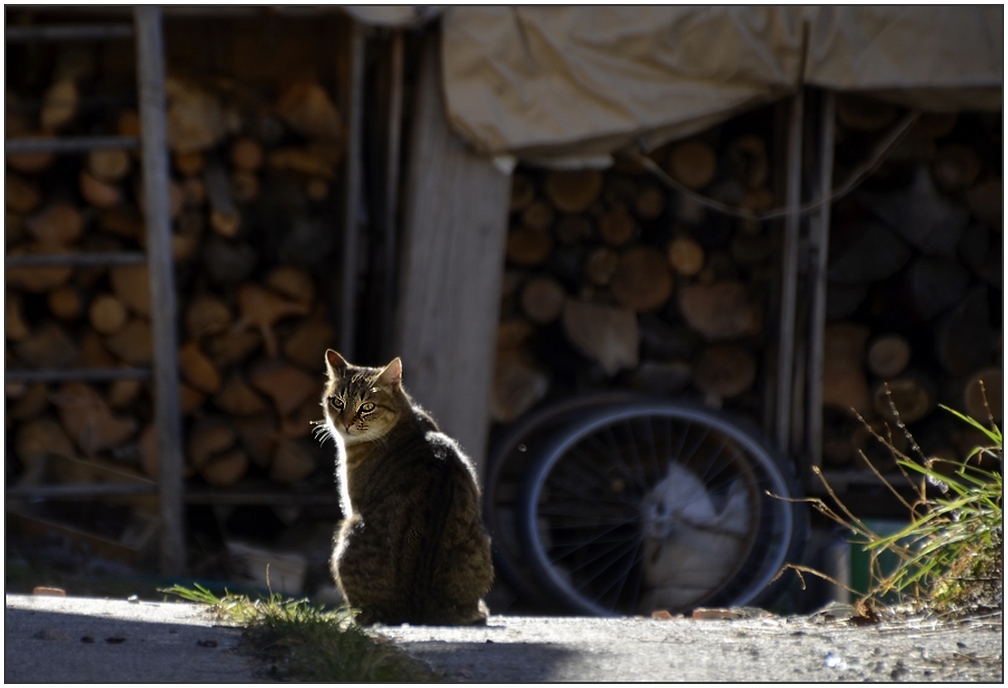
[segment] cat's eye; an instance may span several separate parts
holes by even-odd
[[[361,413],[369,413],[375,410],[375,404],[371,402],[365,402],[359,407],[358,412]]]
[[[333,407],[338,411],[342,411],[344,407],[344,404],[342,400],[336,397],[330,397],[330,402]]]

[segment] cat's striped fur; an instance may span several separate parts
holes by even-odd
[[[489,538],[481,520],[479,487],[472,464],[453,440],[441,433],[432,418],[413,402],[401,385],[401,361],[397,358],[382,369],[351,365],[332,349],[326,352],[327,383],[322,401],[325,417],[325,432],[337,442],[337,473],[345,516],[336,533],[331,566],[336,583],[351,606],[361,609],[361,623],[468,624],[485,622],[488,612],[482,600],[493,580]]]

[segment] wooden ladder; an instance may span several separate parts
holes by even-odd
[[[145,204],[146,252],[134,251],[20,255],[4,257],[6,268],[69,266],[73,267],[147,264],[152,308],[153,368],[116,368],[5,370],[6,382],[107,381],[126,378],[151,378],[153,382],[158,470],[156,484],[84,484],[42,485],[5,488],[6,498],[55,498],[88,500],[115,496],[155,494],[159,497],[160,521],[160,567],[162,575],[180,575],[186,571],[186,552],[183,526],[182,433],[179,405],[175,292],[172,261],[169,180],[165,99],[165,66],[161,9],[157,6],[135,6],[132,23],[47,25],[5,28],[6,42],[134,39],[136,48],[136,77],[141,130],[140,137],[98,136],[5,139],[6,153],[32,153],[77,154],[97,149],[140,149],[142,153],[143,191]]]

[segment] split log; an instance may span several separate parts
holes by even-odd
[[[100,294],[93,299],[88,309],[88,319],[95,331],[103,335],[112,335],[121,330],[125,325],[129,316],[125,305],[114,296],[107,294]]]
[[[207,336],[216,335],[227,331],[233,322],[233,316],[227,304],[221,299],[215,296],[204,294],[189,300],[185,310],[185,317],[186,331],[190,339],[199,340]]]
[[[842,284],[862,284],[880,281],[898,272],[911,259],[912,251],[895,233],[877,222],[853,222],[849,223],[838,223],[830,237],[828,278],[831,282]]]
[[[321,395],[322,386],[320,381],[297,368],[281,361],[267,361],[254,367],[249,376],[249,381],[254,388],[265,394],[272,400],[277,411],[281,418],[287,416],[302,404],[308,398]]]
[[[241,216],[231,197],[229,180],[222,164],[213,156],[206,162],[203,178],[210,207],[210,224],[212,229],[221,236],[230,238],[237,236],[241,223]]]
[[[153,343],[150,325],[147,321],[139,318],[134,318],[128,322],[116,333],[106,338],[105,345],[111,353],[121,360],[132,365],[141,366],[146,366],[151,364],[153,360]]]
[[[827,286],[826,313],[827,320],[835,320],[847,317],[856,311],[866,298],[869,288],[867,284],[859,284],[847,285],[829,282]]]
[[[342,136],[343,122],[338,110],[322,86],[314,82],[308,81],[294,84],[288,88],[276,103],[275,112],[291,129],[307,137],[322,139],[339,140]]]
[[[24,318],[22,300],[20,295],[8,289],[5,295],[5,336],[7,340],[17,342],[25,341],[30,335],[30,329],[27,322]]]
[[[525,227],[520,227],[512,230],[508,233],[506,244],[506,258],[514,264],[522,266],[537,266],[546,260],[553,248],[553,240],[548,231]]]
[[[288,300],[271,291],[247,282],[238,289],[237,296],[240,318],[231,329],[238,330],[250,327],[257,329],[262,336],[268,354],[272,357],[278,354],[278,346],[272,329],[279,320],[292,315],[306,315],[310,309],[303,304]]]
[[[179,387],[180,411],[183,416],[189,416],[202,407],[206,401],[206,395],[201,391],[183,382],[179,382]]]
[[[966,415],[985,425],[992,418],[999,427],[1003,426],[1004,411],[1003,400],[1003,371],[998,367],[987,367],[970,374],[963,384],[961,393],[962,407]]]
[[[750,235],[738,234],[731,241],[729,248],[731,257],[739,265],[747,266],[768,261],[775,255],[776,251],[774,244],[769,237],[761,235]]]
[[[523,318],[510,318],[500,322],[497,329],[496,346],[499,356],[500,350],[516,349],[524,345],[535,332],[536,328],[532,323]]]
[[[101,212],[98,217],[98,226],[104,232],[124,239],[137,240],[144,234],[144,221],[141,215],[135,209],[127,207],[117,207]]]
[[[83,299],[79,290],[72,286],[64,285],[48,293],[47,298],[47,306],[51,314],[60,320],[71,321],[80,317],[83,309]]]
[[[334,166],[329,160],[321,156],[316,150],[309,147],[288,146],[272,150],[268,156],[268,163],[271,169],[280,172],[288,171],[302,174],[311,177],[316,177],[331,181],[335,178]]]
[[[78,242],[84,234],[84,218],[80,211],[75,207],[67,203],[58,202],[49,206],[36,215],[26,220],[26,225],[32,235],[41,245],[64,247],[72,245]]]
[[[910,345],[904,337],[895,333],[890,333],[875,338],[867,348],[867,367],[873,375],[884,380],[896,377],[905,370],[911,359],[912,351]]]
[[[205,164],[205,159],[203,155],[200,151],[188,151],[186,152],[175,152],[172,157],[176,171],[180,174],[186,177],[191,177],[198,174],[203,171]]]
[[[566,335],[576,349],[590,359],[598,362],[610,377],[623,368],[634,368],[638,364],[639,332],[636,315],[629,309],[604,305],[569,298],[564,305],[563,324]]]
[[[522,224],[524,228],[546,232],[554,222],[554,212],[550,205],[544,201],[540,200],[536,200],[525,209],[522,213]]]
[[[1003,185],[1001,177],[996,177],[983,182],[968,190],[965,194],[965,200],[970,210],[980,221],[993,228],[998,229],[1002,227],[1003,221]]]
[[[330,195],[330,185],[329,181],[321,177],[311,177],[305,183],[305,193],[309,200],[319,202],[325,200]]]
[[[282,438],[291,439],[296,439],[308,436],[312,431],[315,425],[323,416],[318,399],[309,397],[291,414],[281,420],[280,427],[280,434]]]
[[[213,402],[216,406],[230,415],[243,416],[249,416],[261,414],[268,411],[268,407],[264,399],[248,384],[242,378],[238,373],[232,373],[218,394],[213,398]]]
[[[552,277],[541,275],[532,279],[525,285],[521,295],[521,306],[524,313],[534,322],[540,324],[547,324],[557,319],[562,311],[566,296],[563,286]]]
[[[756,377],[757,368],[754,356],[746,349],[740,346],[731,344],[709,346],[705,349],[696,365],[694,376],[694,383],[706,396],[708,400],[720,401],[737,397],[751,389]]]
[[[253,173],[258,171],[262,166],[264,159],[264,154],[262,146],[256,139],[249,137],[240,137],[231,144],[230,151],[230,159],[233,166],[238,170]]]
[[[53,132],[60,130],[72,122],[77,114],[80,96],[76,82],[70,79],[55,81],[46,91],[42,103],[39,118],[41,128],[46,131]]]
[[[892,421],[898,420],[906,424],[914,423],[929,414],[935,408],[935,395],[933,386],[922,374],[904,373],[901,377],[879,383],[872,391],[874,409],[882,416]]]
[[[610,287],[617,301],[622,305],[635,311],[649,311],[657,309],[670,298],[674,287],[674,280],[666,259],[658,250],[647,246],[636,246],[627,250],[621,255],[611,281]]]
[[[122,409],[130,407],[136,402],[144,388],[144,381],[136,379],[119,379],[111,382],[105,398],[112,409]]]
[[[995,338],[995,332],[990,322],[990,312],[986,285],[978,285],[969,290],[962,302],[939,320],[934,331],[935,352],[939,362],[952,375],[964,375],[990,364]]]
[[[85,368],[110,368],[120,364],[108,350],[102,337],[92,329],[87,329],[80,338],[80,354],[78,364]]]
[[[35,185],[13,174],[8,173],[5,177],[5,204],[7,209],[18,214],[26,214],[33,211],[39,204],[41,200],[41,193]]]
[[[59,423],[47,416],[19,424],[14,436],[14,454],[29,475],[37,474],[48,457],[57,456],[72,458],[76,456],[76,450],[72,442]]]
[[[962,301],[970,281],[970,274],[958,261],[939,257],[922,255],[913,259],[903,274],[903,293],[913,314],[921,320],[929,320],[944,311]]]
[[[574,214],[587,210],[599,197],[603,184],[603,175],[597,170],[587,169],[572,171],[551,171],[546,177],[544,188],[546,194],[555,208],[565,213]]]
[[[87,158],[87,171],[96,179],[108,183],[114,183],[122,180],[129,174],[131,164],[128,152],[122,149],[96,149],[89,152]]]
[[[100,209],[107,209],[117,207],[122,201],[122,193],[118,188],[111,184],[98,180],[82,169],[79,175],[79,184],[81,195],[90,205]]]
[[[549,376],[537,367],[522,359],[519,355],[509,354],[503,355],[499,352],[495,364],[490,413],[493,420],[500,423],[511,423],[525,413],[544,397],[549,387]]]
[[[717,172],[717,158],[715,152],[706,144],[698,140],[692,140],[677,145],[670,152],[666,166],[668,173],[677,181],[690,190],[699,190],[710,184]]]
[[[854,323],[840,322],[827,325],[824,332],[823,343],[823,378],[822,382],[823,406],[835,408],[847,414],[855,412],[864,417],[871,416],[872,403],[869,386],[864,372],[865,348],[870,332],[867,327]]]
[[[620,257],[619,253],[606,246],[599,246],[589,254],[585,262],[585,273],[590,283],[599,286],[609,285],[619,263]]]
[[[51,402],[56,406],[61,425],[80,450],[88,456],[116,447],[126,442],[137,431],[137,421],[131,417],[121,417],[114,415],[99,393],[89,385],[77,382],[70,382],[62,385],[59,390],[51,395]]]
[[[648,184],[641,187],[636,196],[634,203],[634,210],[638,217],[646,221],[650,221],[658,219],[665,212],[665,192],[660,188],[652,184]]]
[[[67,283],[73,274],[73,267],[31,267],[9,268],[4,271],[5,282],[9,286],[33,293],[46,293]],[[39,244],[33,244],[7,248],[6,255],[10,257],[21,255],[56,254],[69,253],[67,249]]]
[[[258,177],[253,173],[236,171],[231,174],[230,181],[230,189],[233,199],[239,203],[248,203],[256,199],[260,192],[260,183]],[[321,194],[314,192],[311,184],[306,185],[306,194],[313,200],[320,200],[328,195],[328,184],[322,179],[325,189]]]
[[[188,435],[186,459],[190,466],[199,471],[208,464],[214,455],[220,454],[230,449],[234,446],[237,439],[235,432],[224,419],[217,417],[198,418],[194,423]]]
[[[299,442],[292,440],[282,440],[276,447],[270,464],[269,477],[271,481],[281,484],[290,484],[303,480],[311,475],[318,466],[315,456],[304,448]]]
[[[233,486],[248,472],[249,458],[241,450],[235,450],[213,457],[199,472],[200,476],[212,487],[225,488]]]
[[[678,306],[686,322],[709,341],[729,340],[759,334],[762,329],[762,315],[760,305],[752,302],[750,293],[745,284],[739,281],[727,280],[706,285],[702,284],[685,285],[678,290]]]
[[[289,265],[282,265],[272,270],[266,279],[266,284],[270,289],[291,300],[306,307],[310,307],[314,300],[315,294],[315,288],[311,276],[302,269]]]
[[[874,214],[896,232],[905,241],[925,254],[938,255],[954,258],[959,239],[969,222],[969,211],[951,200],[937,189],[926,166],[920,166],[910,187],[904,190],[885,193],[862,193],[861,197],[871,208]]]
[[[214,394],[220,391],[223,383],[220,374],[209,359],[202,351],[197,341],[190,341],[183,345],[178,352],[178,363],[181,375],[188,383],[198,390],[210,394]]]
[[[971,186],[978,176],[982,168],[982,163],[974,148],[962,144],[950,143],[940,147],[931,163],[931,170],[934,180],[941,189],[948,193],[955,193],[963,190]]]
[[[108,272],[110,285],[115,296],[128,307],[131,312],[147,319],[151,313],[149,275],[147,265],[143,265],[128,265],[111,267]]]
[[[513,213],[521,212],[534,202],[536,197],[536,193],[535,188],[531,180],[526,176],[515,172],[512,176],[512,184],[509,211]]]
[[[5,156],[8,167],[16,171],[31,174],[42,172],[50,166],[54,159],[54,154],[47,152],[37,153],[10,153]],[[51,133],[43,131],[36,132],[22,132],[19,137],[28,138],[54,138]]]
[[[39,416],[48,409],[49,405],[47,384],[42,383],[28,384],[25,391],[13,405],[8,405],[7,412],[11,420],[28,421]]]
[[[261,346],[263,342],[262,337],[258,331],[230,331],[211,337],[205,344],[205,351],[217,369],[225,369],[243,361]]]
[[[836,100],[837,112],[837,120],[842,126],[859,131],[873,132],[882,130],[895,122],[898,115],[896,106],[873,98],[851,94],[843,94]]]
[[[674,396],[683,392],[693,379],[693,368],[687,361],[681,360],[671,361],[643,361],[632,373],[630,382],[634,388],[657,396]]]
[[[636,230],[636,224],[632,216],[623,205],[616,205],[600,215],[597,221],[598,234],[603,241],[612,246],[621,246],[627,243],[633,236]]]
[[[692,238],[685,236],[678,236],[670,242],[667,249],[669,264],[677,274],[684,276],[692,276],[698,274],[703,268],[705,261],[705,253],[701,245]]]
[[[235,430],[239,442],[251,461],[257,466],[264,469],[270,465],[272,455],[279,439],[275,424],[275,418],[269,413],[254,416],[232,418],[231,423]]]
[[[324,359],[326,349],[333,347],[336,339],[336,331],[328,322],[323,308],[317,308],[312,317],[302,321],[291,335],[284,341],[283,348],[284,356],[290,361],[311,369],[318,368]]]
[[[62,368],[72,366],[77,361],[78,355],[77,349],[73,342],[64,329],[55,323],[46,323],[33,332],[25,339],[15,345],[14,350],[19,359],[34,368]]]
[[[180,185],[182,193],[184,207],[188,209],[200,209],[207,201],[207,192],[205,182],[199,177],[194,176],[185,178]],[[185,217],[185,222],[190,224],[190,227],[197,224],[192,221],[194,214],[188,210],[184,210],[180,215],[176,224],[181,225]],[[192,233],[189,231],[185,231],[179,225],[179,231],[183,231],[183,233]],[[200,213],[195,216],[202,217]]]
[[[167,110],[166,114],[168,142],[173,152],[190,152],[207,150],[213,148],[224,139],[226,132],[223,109],[217,97],[194,84],[175,78],[167,78],[165,86],[167,101]]]

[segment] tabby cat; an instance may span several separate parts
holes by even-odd
[[[469,624],[486,622],[488,611],[482,599],[493,582],[489,537],[481,521],[480,494],[474,468],[453,440],[441,433],[432,418],[414,403],[401,385],[402,365],[398,357],[382,369],[352,365],[331,348],[324,354],[328,380],[322,400],[325,418],[323,432],[337,443],[337,473],[344,517],[336,532],[331,567],[337,585],[350,605],[361,610],[359,623]]]

